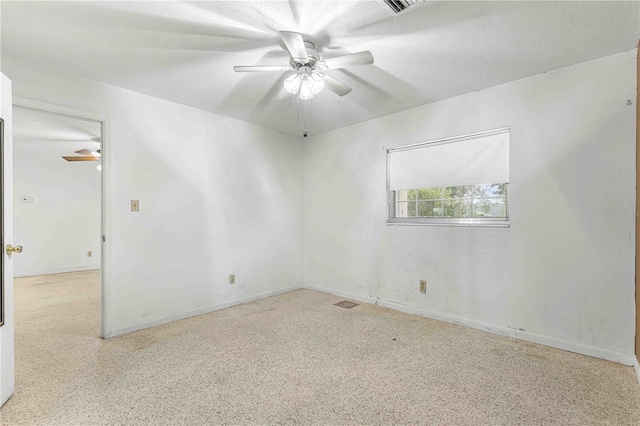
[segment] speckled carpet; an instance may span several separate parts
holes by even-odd
[[[24,424],[186,424],[411,424],[640,425],[640,388],[630,367],[503,337],[366,304],[347,309],[333,305],[342,298],[305,289],[107,340],[98,339],[99,297],[97,271],[16,279],[16,393],[0,412],[1,425]]]

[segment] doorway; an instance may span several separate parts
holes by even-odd
[[[71,337],[105,337],[104,198],[104,177],[105,119],[95,114],[31,100],[14,98],[13,125],[14,236],[24,248],[23,254],[14,258],[17,371],[19,369],[20,317],[25,325],[25,342],[31,342],[27,327],[35,329],[44,327]]]

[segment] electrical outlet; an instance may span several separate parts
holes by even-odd
[[[131,200],[131,211],[134,212],[139,212],[139,200]]]
[[[229,277],[229,284],[233,285],[234,283],[235,285],[235,274],[230,274]]]
[[[427,285],[426,280],[420,280],[420,286],[419,288],[421,293],[426,293],[426,289]]]
[[[88,251],[87,253],[87,257],[92,257],[92,251]]]

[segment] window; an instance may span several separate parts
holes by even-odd
[[[387,150],[387,177],[389,208],[389,223],[429,224],[477,226],[508,226],[509,146],[509,133],[507,128],[492,131],[390,149]]]

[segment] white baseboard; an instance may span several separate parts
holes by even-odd
[[[104,338],[109,338],[195,316],[289,292],[304,288],[354,300],[384,307],[437,320],[464,326],[500,335],[589,356],[606,360],[634,367],[637,376],[640,383],[640,365],[637,358],[633,355],[568,341],[548,336],[460,317],[431,311],[420,308],[384,300],[369,296],[363,296],[311,285],[297,285],[208,306],[177,314],[158,318],[141,323],[116,328],[109,331]]]
[[[14,273],[14,278],[37,276],[64,273],[77,272],[100,269],[100,264],[96,265],[84,266],[81,267],[55,269],[43,271],[30,271],[19,273]]]
[[[132,332],[141,330],[200,315],[242,304],[286,293],[303,288],[301,285],[297,285],[258,294],[228,301],[195,309],[177,314],[156,318],[152,320],[140,323],[115,328],[107,331],[105,338],[111,338]]]
[[[548,336],[483,322],[465,318],[431,311],[420,308],[389,301],[368,296],[363,296],[351,294],[340,291],[309,285],[304,285],[305,288],[363,302],[377,305],[446,322],[460,325],[508,337],[514,338],[555,348],[631,366],[638,362],[634,355],[563,340]]]
[[[366,303],[377,305],[379,304],[380,300],[373,297],[362,296],[344,292],[337,290],[330,289],[304,284],[303,288],[329,294],[335,295],[340,297],[344,297],[348,299],[351,299]]]

